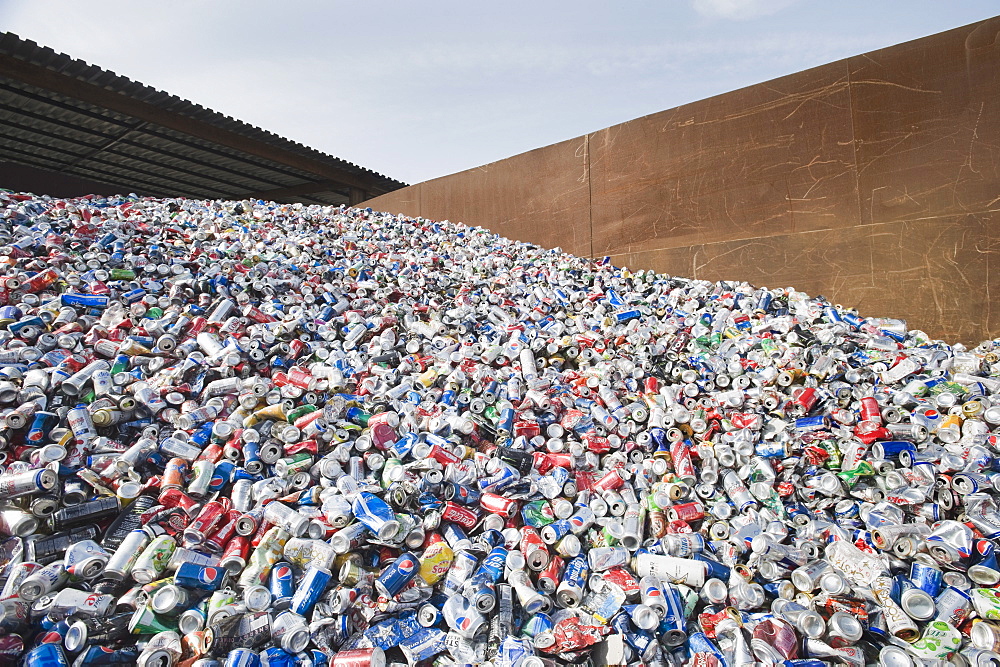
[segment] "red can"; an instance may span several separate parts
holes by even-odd
[[[369,433],[373,446],[380,450],[385,450],[397,442],[399,438],[395,430],[387,423],[379,423],[371,424],[371,419],[369,422]]]
[[[620,566],[615,566],[605,571],[602,575],[603,578],[619,586],[630,598],[640,592],[640,588],[638,580],[626,569]]]
[[[427,455],[430,458],[432,458],[443,465],[458,463],[461,459],[456,455],[437,444],[434,444],[431,448]]]
[[[540,435],[540,428],[536,421],[517,421],[514,425],[514,436],[516,437],[523,436],[528,439],[532,439],[536,436]]]
[[[198,535],[203,539],[219,526],[226,516],[226,511],[224,506],[218,501],[210,501],[204,505],[198,515],[194,518],[185,531],[185,537]],[[235,524],[232,531],[235,533]]]
[[[620,488],[624,485],[626,473],[623,468],[614,468],[593,484],[592,489],[596,491],[602,491],[615,490]]]
[[[603,454],[609,452],[611,449],[611,444],[608,438],[592,433],[588,433],[583,436],[584,443],[586,444],[588,451],[598,454]]]
[[[491,493],[483,493],[480,499],[480,506],[488,512],[506,517],[514,516],[517,512],[518,506],[518,501]]]
[[[166,507],[178,507],[189,513],[200,504],[199,502],[176,487],[161,491],[158,498],[160,504]]]
[[[554,593],[559,584],[564,562],[560,556],[556,555],[551,558],[546,568],[537,576],[537,586],[544,592],[548,594]]]
[[[807,413],[811,410],[818,400],[818,396],[815,388],[811,387],[807,387],[798,392],[793,400],[793,404],[799,408],[800,408],[803,413]]]
[[[668,513],[671,517],[671,522],[678,520],[689,522],[701,520],[705,518],[705,509],[703,504],[699,502],[690,502],[672,505]]]
[[[550,556],[547,546],[540,536],[537,530],[530,526],[525,526],[521,528],[521,538],[519,547],[530,569],[537,571],[542,571],[548,564]]]
[[[329,667],[384,667],[386,663],[383,650],[377,647],[372,648],[356,649],[338,652],[333,658]]]
[[[235,510],[229,510],[216,527],[213,534],[203,543],[209,550],[217,553],[223,551],[227,545],[236,535],[236,528],[238,524],[238,520],[242,516],[242,512]]]
[[[859,421],[863,422],[868,421],[874,422],[878,425],[882,425],[882,419],[880,407],[876,399],[870,396],[860,399],[860,417]]]
[[[443,506],[441,516],[442,520],[451,522],[470,529],[475,527],[478,522],[478,515],[476,511],[470,508],[462,506],[448,500]]]

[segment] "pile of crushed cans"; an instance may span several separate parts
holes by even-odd
[[[594,664],[736,666],[1000,665],[1000,512],[1000,354],[997,341],[970,348],[937,341],[897,320],[873,318],[794,290],[669,277],[504,239],[482,229],[342,207],[126,197],[62,199],[0,191],[0,665],[190,667],[379,667],[383,665],[487,665],[511,667]]]

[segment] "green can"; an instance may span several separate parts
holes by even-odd
[[[176,620],[155,614],[149,606],[144,605],[138,608],[130,620],[128,627],[131,634],[140,635],[151,635],[163,632],[177,630]]]

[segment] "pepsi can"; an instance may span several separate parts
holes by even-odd
[[[116,650],[102,646],[89,646],[81,655],[77,657],[73,664],[74,667],[128,666],[136,664],[139,655],[139,649],[134,646],[127,647]]]
[[[415,576],[419,568],[419,562],[417,556],[410,552],[404,552],[384,570],[375,582],[375,586],[382,595],[391,598],[400,592]]]
[[[201,565],[196,563],[185,562],[180,564],[174,576],[174,583],[179,586],[206,591],[215,591],[223,586],[228,572],[225,568]]]
[[[281,609],[287,608],[295,592],[292,569],[290,564],[285,561],[280,561],[273,566],[270,574],[269,587],[276,608]]]
[[[330,570],[316,566],[310,566],[300,582],[290,603],[290,609],[293,613],[303,616],[308,614],[328,585],[332,575]]]
[[[53,643],[44,643],[34,648],[27,653],[24,658],[24,667],[68,667],[68,663],[61,645]]]
[[[261,661],[259,655],[255,652],[247,648],[237,648],[230,651],[227,656],[223,667],[261,667]]]

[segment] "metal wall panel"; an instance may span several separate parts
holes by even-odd
[[[935,337],[970,343],[1000,335],[1000,313],[991,307],[990,291],[1000,291],[1000,231],[995,223],[1000,207],[1000,17],[833,63],[651,115],[481,167],[402,189],[364,203],[376,209],[483,226],[509,237],[596,257],[610,255],[617,264],[703,279],[737,279],[771,287],[791,286],[875,316],[902,317]]]

